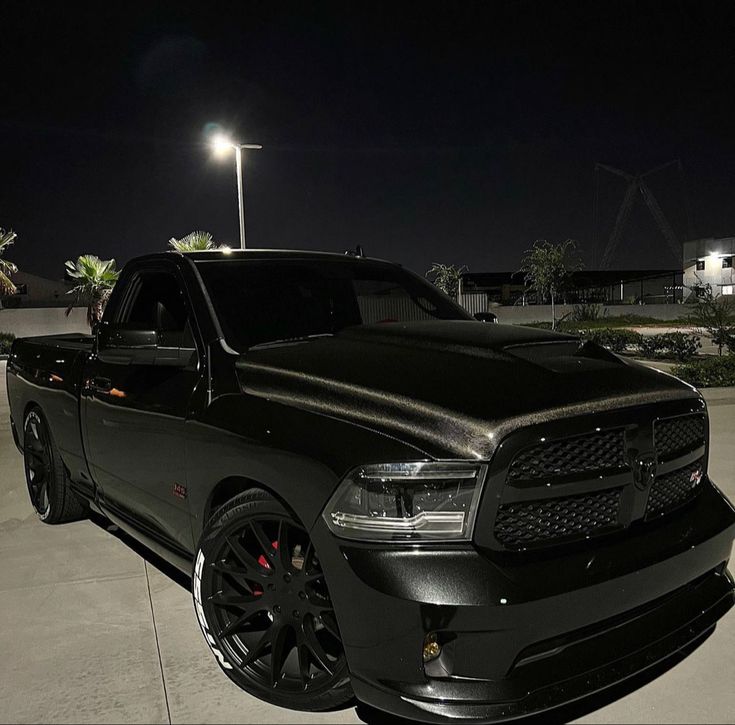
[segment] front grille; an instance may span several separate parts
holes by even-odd
[[[508,473],[508,482],[565,477],[585,473],[600,473],[622,469],[626,467],[624,429],[617,429],[543,443],[526,449],[518,454],[513,460]]]
[[[514,433],[504,444],[504,454],[497,456],[493,478],[501,488],[492,506],[491,545],[508,550],[520,550],[588,539],[669,513],[686,503],[699,491],[706,464],[707,422],[703,407],[677,402],[634,411],[596,415],[586,429],[577,424],[573,427],[560,423],[539,424],[529,445],[529,432]],[[657,467],[658,475],[648,488],[644,472]]]
[[[562,540],[596,535],[614,528],[618,526],[618,514],[622,488],[615,488],[604,491],[582,495],[535,501],[501,505],[496,516],[495,537],[500,543],[509,548],[518,548]]]
[[[665,513],[682,505],[695,496],[699,489],[704,469],[704,459],[702,458],[689,465],[658,478],[656,480],[651,488],[646,509],[646,519]]]
[[[698,414],[677,417],[656,421],[654,429],[654,437],[656,450],[659,461],[671,459],[685,454],[705,444],[705,420],[703,415]]]

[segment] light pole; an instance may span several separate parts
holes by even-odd
[[[235,150],[237,182],[239,214],[240,244],[240,249],[246,249],[245,219],[244,210],[244,191],[242,171],[242,149],[257,150],[262,149],[262,145],[256,144],[243,144],[234,142],[226,136],[217,136],[212,140],[212,144],[216,151],[221,152],[232,149]]]

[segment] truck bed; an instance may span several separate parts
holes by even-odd
[[[91,351],[92,345],[94,338],[92,335],[80,333],[60,333],[62,334],[48,335],[20,338],[16,341],[19,345],[19,349],[26,346],[43,346],[56,349],[73,350],[83,350],[87,352]]]
[[[89,481],[81,434],[80,419],[80,396],[84,364],[92,350],[93,339],[91,335],[68,333],[15,339],[9,358],[7,370],[7,386],[11,417],[11,425],[16,445],[22,449],[24,421],[29,410],[35,405],[40,406],[48,420],[53,421],[51,428],[54,438],[66,466],[75,482]]]

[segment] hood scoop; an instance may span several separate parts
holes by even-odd
[[[558,341],[538,342],[527,344],[505,346],[504,353],[516,357],[550,371],[560,373],[571,373],[582,371],[603,370],[624,365],[623,361],[599,345],[588,341],[582,342],[576,339]]]

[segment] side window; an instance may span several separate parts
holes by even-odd
[[[177,278],[171,273],[163,271],[142,272],[131,280],[129,291],[124,300],[117,321],[135,328],[155,330],[159,333],[159,345],[167,347],[181,347],[194,348],[194,342],[191,324],[183,291]]]

